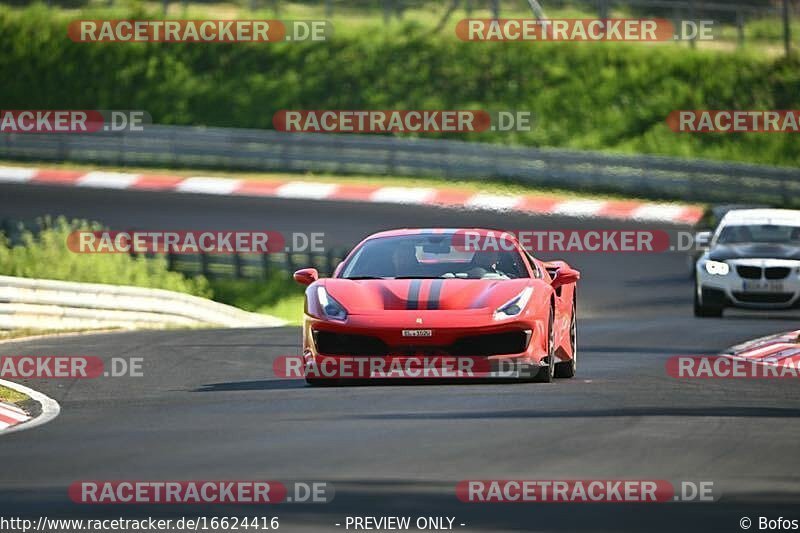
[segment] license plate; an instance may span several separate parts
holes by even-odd
[[[402,337],[432,337],[432,330],[428,329],[415,329],[413,330],[402,330]]]
[[[762,280],[758,281],[743,281],[743,290],[746,292],[783,292],[783,283],[780,281],[775,281]]]

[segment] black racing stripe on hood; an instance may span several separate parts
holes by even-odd
[[[444,280],[434,280],[431,285],[427,308],[431,310],[438,310],[440,301],[440,295]]]
[[[407,310],[414,310],[419,309],[419,295],[421,287],[422,281],[420,280],[412,280],[410,284],[408,296],[407,301]]]

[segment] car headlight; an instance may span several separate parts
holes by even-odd
[[[712,275],[717,275],[724,276],[728,275],[730,271],[730,267],[727,263],[709,260],[705,263],[704,267],[707,272]]]
[[[347,317],[347,312],[341,304],[331,296],[327,292],[324,286],[317,286],[317,297],[324,313],[329,318],[340,320],[345,320]]]
[[[495,310],[493,316],[495,320],[501,320],[519,315],[526,306],[533,292],[533,287],[527,287],[516,296]]]

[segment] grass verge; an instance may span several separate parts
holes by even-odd
[[[18,404],[30,398],[26,395],[4,386],[0,385],[0,402],[15,404]]]

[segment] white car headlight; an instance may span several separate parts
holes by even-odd
[[[730,271],[730,267],[727,263],[709,260],[705,263],[704,267],[707,272],[712,275],[717,275],[724,276],[728,275]]]
[[[327,292],[324,286],[317,286],[317,292],[318,300],[325,315],[329,318],[340,320],[345,320],[347,317],[347,312],[341,304],[331,296]]]
[[[492,317],[496,320],[500,320],[513,317],[519,315],[526,306],[533,292],[533,287],[527,287],[513,298],[495,310]]]

